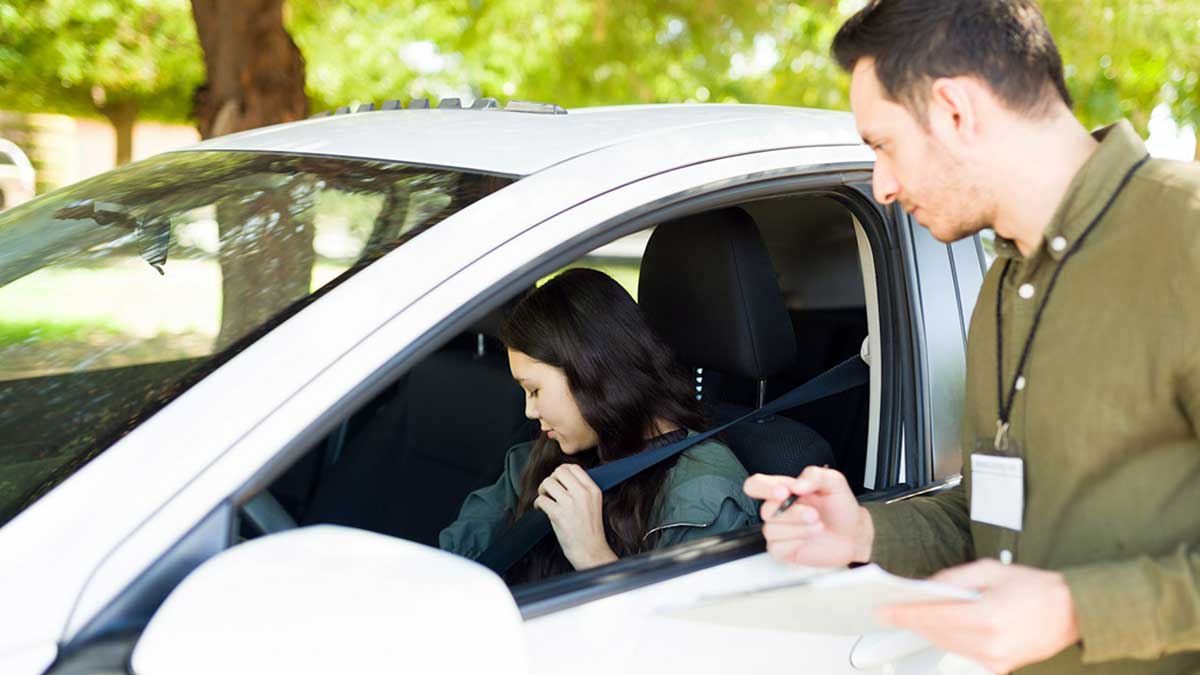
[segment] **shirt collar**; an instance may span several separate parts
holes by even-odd
[[[1092,134],[1100,144],[1073,179],[1044,233],[1041,246],[1052,259],[1060,260],[1104,207],[1129,170],[1147,155],[1144,143],[1127,120],[1122,121],[1096,131]],[[1020,252],[1012,240],[996,236],[993,249],[999,257],[1020,258]]]

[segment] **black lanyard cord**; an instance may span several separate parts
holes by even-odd
[[[998,286],[996,308],[997,346],[997,385],[999,414],[998,419],[997,444],[999,449],[1001,438],[1005,436],[1018,389],[1017,385],[1026,366],[1037,331],[1053,290],[1066,263],[1079,249],[1083,242],[1106,214],[1121,193],[1131,180],[1138,169],[1150,159],[1148,154],[1130,168],[1104,206],[1058,263],[1035,314],[1029,334],[1026,339],[1007,396],[1003,393],[1003,333],[1002,304],[1005,283],[1012,263],[1012,258],[1007,260],[1001,273]]]

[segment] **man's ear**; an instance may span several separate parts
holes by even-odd
[[[977,96],[976,83],[969,78],[961,77],[939,78],[932,82],[928,110],[928,122],[931,134],[944,143],[962,146],[971,146],[978,140],[980,119]]]

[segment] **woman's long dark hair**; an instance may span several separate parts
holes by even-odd
[[[700,429],[706,426],[705,415],[690,386],[690,378],[674,360],[670,350],[651,329],[633,298],[611,277],[592,269],[574,269],[564,272],[530,293],[513,309],[500,334],[505,346],[541,362],[562,369],[582,416],[598,436],[598,447],[571,455],[562,452],[557,442],[543,434],[535,441],[527,467],[519,480],[520,494],[515,519],[531,509],[540,483],[564,462],[575,462],[587,468],[638,453],[645,448],[647,437],[661,434],[655,420],[663,420],[683,429]],[[667,460],[611,489],[603,498],[604,525],[608,544],[619,557],[647,550],[654,542],[645,539],[663,482],[675,460]],[[505,575],[510,584],[531,581],[572,570],[555,537],[548,536]]]

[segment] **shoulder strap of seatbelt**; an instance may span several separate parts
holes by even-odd
[[[587,472],[602,491],[606,491],[654,465],[714,436],[739,423],[766,418],[777,413],[837,394],[867,383],[869,379],[869,367],[856,355],[756,410],[708,431],[656,448],[592,468]],[[532,509],[521,517],[476,560],[499,574],[503,573],[537,544],[551,529],[548,519],[541,510]]]

